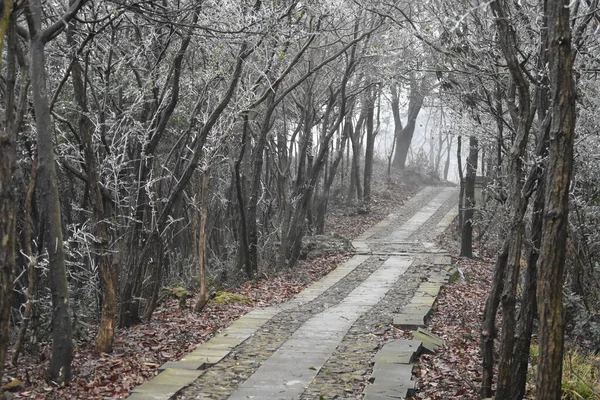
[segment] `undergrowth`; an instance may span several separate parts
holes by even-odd
[[[565,351],[563,362],[562,387],[562,400],[595,400],[600,399],[600,356],[588,354],[575,350]],[[534,382],[539,352],[538,345],[532,345],[530,352],[533,371],[530,377]]]

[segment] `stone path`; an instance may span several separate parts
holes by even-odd
[[[414,344],[389,343],[382,348],[381,337],[403,315],[418,328],[428,313],[443,280],[447,278],[448,256],[432,242],[451,222],[456,215],[457,189],[449,187],[427,187],[412,198],[400,209],[367,231],[353,242],[358,254],[286,303],[252,311],[181,360],[163,365],[161,375],[135,389],[129,399],[251,399],[258,400],[340,398],[354,399],[363,395],[362,386],[367,377],[377,384],[367,386],[364,398],[381,399],[399,398],[397,389],[411,386],[411,360],[400,366],[396,361],[393,368],[400,368],[398,374],[390,372],[391,364],[381,364],[391,357],[386,351],[405,353],[404,347],[425,342],[417,337]]]

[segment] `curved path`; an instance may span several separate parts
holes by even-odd
[[[129,399],[252,399],[256,400],[356,398],[362,395],[361,383],[371,374],[374,355],[381,346],[381,337],[391,326],[393,317],[408,304],[421,283],[442,272],[448,262],[448,256],[432,242],[452,221],[456,215],[458,191],[453,187],[426,187],[408,201],[404,206],[367,231],[353,242],[358,254],[286,303],[252,311],[180,361],[165,364],[157,377],[134,390]],[[371,398],[393,398],[377,395]]]

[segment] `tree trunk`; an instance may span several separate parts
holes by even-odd
[[[451,150],[452,144],[453,138],[454,137],[449,135],[448,144],[447,155],[444,167],[443,175],[443,179],[445,180],[449,179],[448,178],[449,169],[450,165]]]
[[[400,104],[398,89],[396,84],[393,82],[390,88],[391,92],[391,103],[392,113],[394,121],[394,136],[392,144],[392,147],[388,156],[388,166],[387,170],[388,180],[391,179],[391,169],[393,162],[393,157],[395,154],[396,143],[398,142],[403,129],[402,121],[401,121],[399,108]]]
[[[459,135],[457,139],[457,158],[459,181],[459,201],[458,208],[459,206],[458,224],[458,228],[461,233],[463,228],[464,223],[465,201],[465,183],[462,166],[462,136]]]
[[[494,14],[500,48],[504,56],[512,81],[509,93],[517,92],[518,102],[518,108],[513,96],[509,95],[507,101],[511,114],[516,125],[516,136],[510,154],[510,202],[512,208],[506,240],[510,240],[508,251],[504,288],[502,295],[503,312],[500,357],[498,369],[498,381],[496,395],[497,400],[509,399],[512,388],[512,367],[514,352],[514,335],[516,327],[515,313],[516,293],[520,265],[523,228],[523,219],[527,206],[527,201],[522,192],[523,184],[523,158],[532,121],[531,103],[528,78],[525,76],[519,61],[517,40],[515,31],[511,25],[506,10],[506,4],[501,0],[495,0],[490,5]]]
[[[50,363],[47,373],[49,379],[56,382],[68,382],[71,377],[72,343],[68,288],[62,230],[62,223],[58,183],[54,159],[52,136],[53,132],[46,85],[47,81],[45,66],[44,43],[41,30],[42,22],[42,13],[40,1],[29,1],[28,6],[28,20],[30,35],[30,46],[29,50],[32,97],[36,120],[38,152],[38,167],[40,196],[45,199],[44,205],[46,246],[49,256],[50,282],[53,315],[52,322],[52,354]]]
[[[13,355],[11,360],[13,365],[17,365],[19,355],[25,340],[26,333],[32,316],[34,299],[37,288],[37,260],[33,254],[32,243],[32,205],[35,192],[37,173],[37,158],[34,158],[32,166],[30,181],[29,187],[27,193],[24,210],[25,211],[23,233],[24,239],[24,252],[28,259],[28,285],[26,295],[26,301],[23,319],[19,331],[14,347]]]
[[[160,296],[160,290],[162,286],[163,272],[165,261],[165,246],[162,237],[158,237],[155,243],[155,248],[152,249],[153,256],[148,265],[151,271],[150,280],[151,285],[149,289],[149,295],[147,296],[148,300],[142,316],[142,322],[149,323],[158,304]]]
[[[348,201],[354,199],[355,194],[358,201],[363,201],[363,194],[360,176],[360,137],[362,133],[362,129],[366,115],[366,110],[362,109],[359,118],[355,127],[350,136],[352,155],[351,174],[350,187],[348,195]]]
[[[2,379],[9,341],[10,315],[13,292],[13,276],[15,265],[16,224],[16,203],[15,188],[13,184],[13,173],[16,167],[17,133],[13,125],[14,92],[15,80],[15,25],[14,20],[11,16],[12,12],[12,2],[5,1],[1,4],[0,17],[0,55],[4,46],[4,36],[9,30],[8,63],[8,70],[6,86],[5,108],[6,112],[0,132],[0,239],[0,299],[0,383]]]
[[[248,259],[250,251],[249,246],[248,231],[246,211],[246,206],[241,168],[242,163],[248,146],[250,141],[249,136],[249,121],[247,113],[243,118],[242,133],[240,152],[234,166],[236,193],[240,218],[239,223],[240,225],[238,263],[238,269],[244,270],[248,279],[252,279],[254,275],[254,270]]]
[[[533,207],[530,232],[531,248],[528,256],[523,288],[522,302],[518,319],[518,324],[514,348],[514,358],[512,368],[513,382],[511,396],[513,400],[521,399],[525,396],[531,340],[533,325],[536,314],[537,265],[541,243],[545,203],[545,171],[548,163],[542,161],[542,164],[537,165],[531,173],[536,175],[537,185]],[[548,77],[545,73],[537,90],[536,98],[538,109],[537,114],[540,127],[537,140],[536,158],[540,160],[546,160],[548,155],[548,145],[550,124],[546,117],[550,107],[549,98],[549,86]],[[544,70],[548,62],[547,43],[547,30],[543,29],[541,33],[541,48],[538,63],[539,70]],[[546,15],[543,15],[542,24],[547,25]],[[501,151],[498,156],[498,162],[501,163]],[[502,126],[500,121],[498,126]]]
[[[482,380],[480,394],[482,398],[488,398],[492,397],[493,368],[494,366],[494,340],[496,336],[496,329],[495,324],[497,311],[500,301],[500,296],[504,288],[504,278],[507,262],[510,238],[507,236],[504,241],[502,249],[496,261],[494,275],[491,283],[491,287],[484,307],[480,341],[480,351],[482,358]]]
[[[208,302],[209,298],[207,291],[206,276],[206,243],[207,231],[206,224],[208,216],[209,195],[208,197],[210,175],[208,170],[203,171],[202,190],[201,219],[200,223],[197,258],[198,262],[200,283],[199,294],[198,299],[194,307],[195,313],[200,313],[204,308]]]
[[[537,389],[536,398],[546,400],[559,400],[561,396],[561,385],[564,337],[564,314],[563,291],[568,215],[568,196],[572,170],[574,137],[576,113],[575,109],[576,95],[573,73],[573,57],[571,45],[570,11],[569,2],[564,0],[544,1],[545,14],[548,22],[548,50],[551,109],[549,153],[545,194],[545,207],[540,254],[538,262],[538,287],[537,294],[540,325],[539,330],[539,354],[536,385]]]
[[[472,258],[473,254],[472,252],[473,224],[475,201],[475,184],[477,168],[478,148],[478,141],[476,137],[471,136],[469,142],[469,155],[467,161],[467,166],[464,189],[465,203],[461,233],[461,256]]]
[[[258,140],[253,150],[251,159],[252,171],[252,184],[247,205],[247,225],[248,245],[246,261],[247,274],[250,279],[257,274],[259,264],[258,255],[259,251],[258,246],[258,236],[259,234],[257,224],[259,198],[261,197],[260,193],[264,158],[264,151],[267,141],[267,135],[269,131],[272,116],[275,106],[273,102],[275,96],[275,92],[271,92],[268,97],[260,131]]]
[[[336,175],[337,169],[342,159],[351,126],[349,123],[344,126],[343,134],[341,142],[330,169],[330,173],[327,180],[323,185],[323,191],[318,200],[316,231],[317,234],[323,234],[326,214],[328,203],[331,186],[332,186]]]
[[[532,245],[528,256],[523,287],[522,301],[517,324],[517,332],[515,336],[514,351],[514,357],[512,367],[512,386],[511,399],[516,400],[521,399],[525,396],[527,378],[527,374],[530,351],[531,338],[536,310],[537,262],[539,255],[539,247],[541,243],[541,236],[544,207],[544,180],[540,174],[539,182],[533,207],[533,216],[531,224],[531,237]]]
[[[411,90],[409,98],[409,103],[407,124],[404,127],[397,138],[396,147],[396,151],[393,163],[394,168],[404,169],[405,167],[407,155],[410,148],[416,125],[416,120],[422,107],[425,95],[424,91],[425,81],[422,81],[420,85],[416,82],[416,78],[411,78]]]
[[[366,107],[367,105],[366,126],[366,143],[364,167],[364,184],[363,186],[364,190],[363,194],[366,208],[368,211],[370,208],[371,194],[371,184],[373,171],[374,149],[375,139],[378,131],[374,127],[374,123],[375,115],[374,111],[375,105],[375,89],[372,89],[368,97]],[[380,106],[378,109],[378,117],[380,110]]]

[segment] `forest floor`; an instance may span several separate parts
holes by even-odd
[[[418,382],[418,390],[413,399],[425,400],[444,399],[469,400],[480,399],[479,392],[481,381],[481,359],[479,354],[480,324],[489,287],[493,274],[494,260],[485,257],[469,259],[459,257],[459,243],[455,241],[452,226],[441,239],[443,248],[452,254],[453,264],[461,274],[458,280],[441,288],[433,308],[433,313],[429,321],[428,330],[444,340],[444,345],[434,354],[422,354],[414,373],[415,378]],[[398,332],[396,337],[408,337],[410,332]]]
[[[196,300],[194,296],[188,298],[185,309],[180,309],[178,299],[165,297],[150,322],[118,331],[115,338],[114,351],[110,354],[98,354],[93,351],[94,326],[78,334],[73,363],[73,379],[68,387],[60,387],[43,380],[50,354],[50,345],[46,343],[36,343],[34,352],[26,348],[17,365],[7,365],[3,382],[7,398],[52,399],[118,399],[127,397],[132,388],[155,376],[159,366],[168,361],[178,360],[252,309],[284,302],[349,258],[351,253],[337,253],[304,260],[292,269],[277,275],[246,283],[236,288],[228,288],[227,291],[246,297],[247,302],[230,304],[216,304],[212,301],[199,315],[193,312],[192,307]],[[349,239],[354,238],[398,208],[424,184],[432,184],[430,178],[414,173],[394,174],[388,181],[383,168],[379,168],[374,179],[372,202],[370,212],[366,214],[357,211],[357,205],[349,205],[342,201],[332,201],[326,225],[326,232]],[[444,371],[443,364],[432,362],[431,371],[438,367],[438,372],[421,372],[425,381]],[[445,380],[438,380],[438,390],[443,393]],[[448,369],[456,371],[449,363]]]

